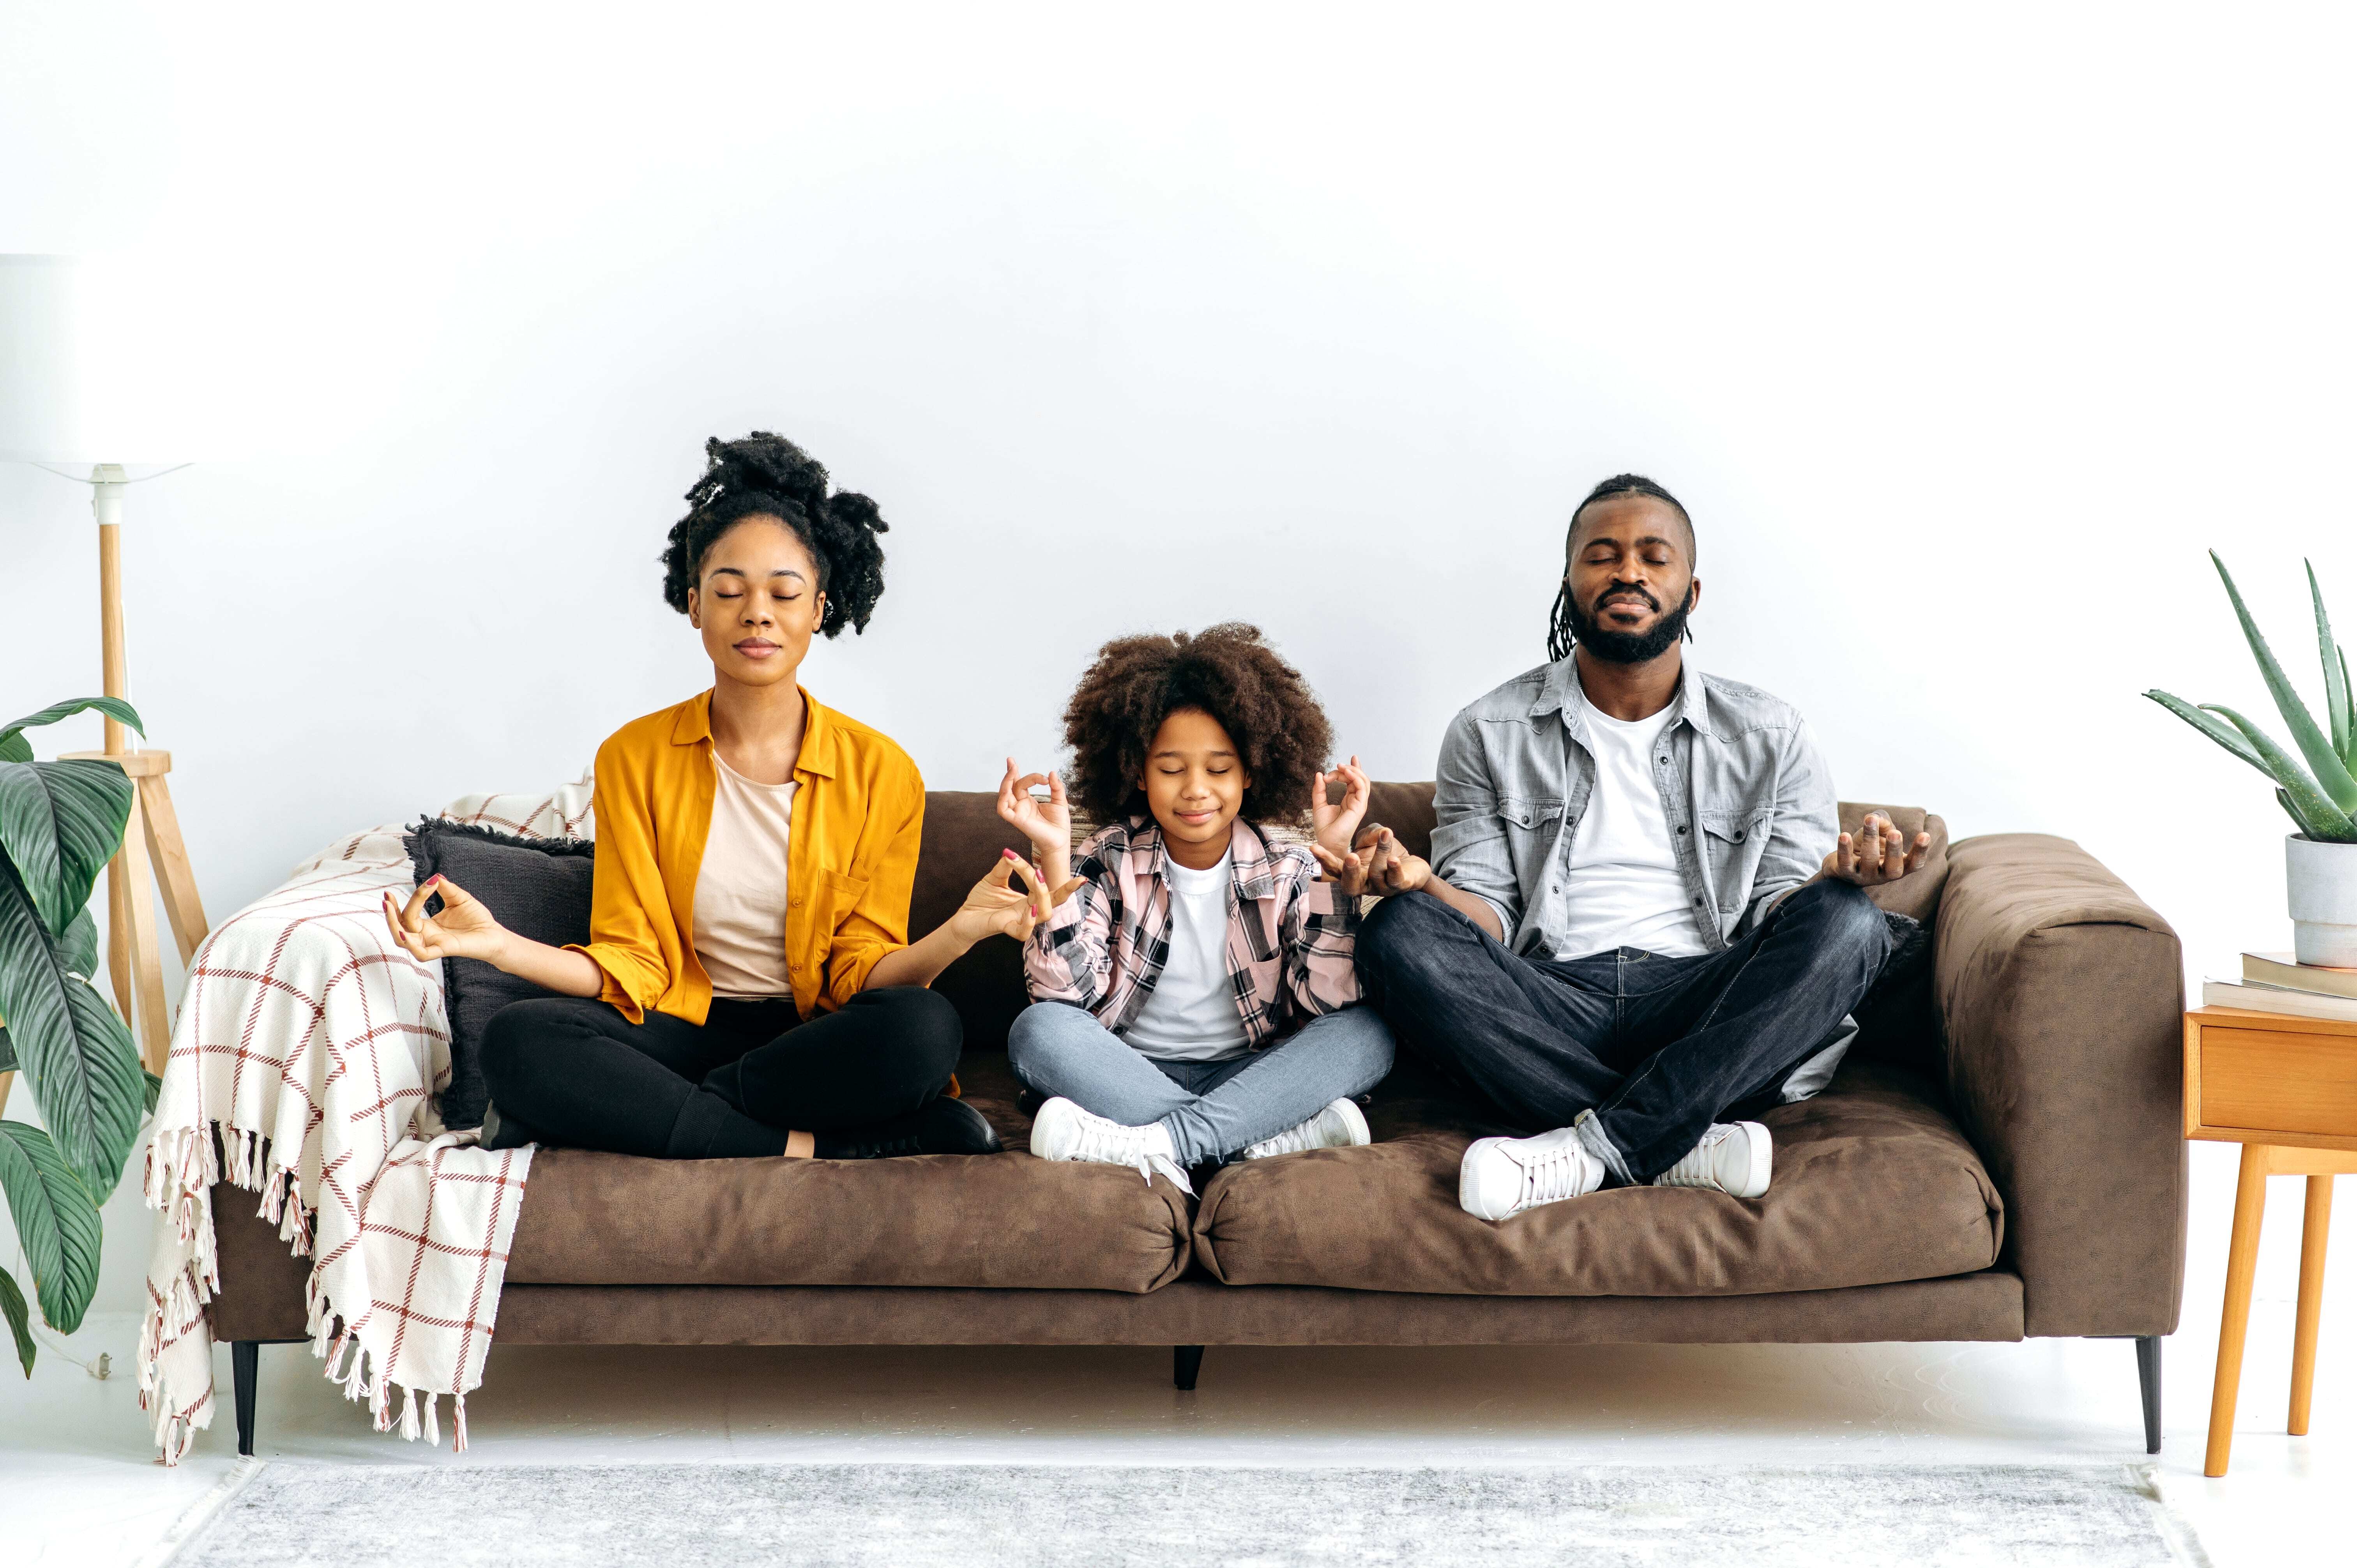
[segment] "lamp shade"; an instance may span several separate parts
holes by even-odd
[[[155,341],[120,304],[124,294],[106,274],[74,257],[0,253],[0,459],[65,463],[163,463],[193,457],[172,406],[177,400],[143,346]]]

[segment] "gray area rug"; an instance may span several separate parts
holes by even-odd
[[[2121,1466],[1974,1466],[1351,1468],[932,1465],[656,1465],[637,1466],[331,1466],[277,1463],[259,1466],[192,1531],[172,1563],[190,1568],[350,1568],[457,1564],[845,1565],[848,1568],[1051,1563],[1059,1568],[1433,1564],[1779,1568],[1956,1568],[1982,1564],[2150,1568],[2202,1562],[2197,1546],[2158,1499],[2146,1471]]]

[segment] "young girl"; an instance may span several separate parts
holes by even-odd
[[[1185,1170],[1200,1163],[1371,1142],[1354,1097],[1372,1088],[1391,1068],[1394,1042],[1379,1014],[1359,1002],[1352,950],[1366,858],[1350,848],[1370,794],[1355,759],[1335,771],[1347,789],[1340,807],[1327,802],[1329,723],[1305,682],[1250,627],[1228,623],[1193,636],[1134,636],[1105,644],[1065,710],[1066,741],[1073,752],[1071,799],[1102,827],[1071,860],[1069,804],[1060,778],[1006,771],[998,809],[1036,847],[1042,882],[1060,901],[1025,944],[1030,1005],[1009,1033],[1015,1072],[1046,1100],[1034,1122],[1031,1151],[1041,1158],[1119,1164],[1162,1173],[1189,1191]],[[1297,820],[1312,817],[1316,844],[1271,843],[1257,824]]]

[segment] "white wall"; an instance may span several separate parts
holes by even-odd
[[[1049,761],[1061,698],[1091,649],[1115,632],[1251,618],[1297,658],[1379,777],[1425,777],[1447,717],[1542,654],[1566,512],[1597,477],[1631,467],[1664,480],[1695,512],[1708,593],[1696,655],[1805,708],[1849,798],[1928,804],[1959,834],[2030,828],[2079,838],[2179,925],[2195,977],[2247,946],[2285,946],[2279,816],[2262,782],[2136,695],[2147,685],[2266,709],[2202,550],[2222,548],[2295,670],[2310,671],[2298,561],[2310,554],[2357,637],[2348,440],[2354,402],[2348,23],[2330,10],[1828,12],[1594,7],[1590,15],[1235,8],[1136,13],[700,5],[491,17],[478,5],[350,13],[27,0],[0,13],[0,249],[102,252],[150,273],[199,350],[218,460],[135,492],[128,574],[135,696],[165,746],[209,908],[225,914],[329,837],[472,790],[571,778],[617,724],[698,687],[696,640],[659,600],[653,559],[710,433],[786,431],[884,506],[892,587],[870,629],[813,658],[813,689],[904,741],[937,787],[984,786],[1006,753]],[[36,471],[0,466],[0,709],[19,712],[97,685],[91,548],[84,493]]]

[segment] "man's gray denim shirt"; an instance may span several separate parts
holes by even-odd
[[[1837,800],[1828,771],[1798,711],[1768,693],[1701,671],[1686,660],[1671,719],[1655,747],[1653,771],[1700,935],[1716,951],[1755,925],[1775,900],[1815,876],[1838,837]],[[1437,767],[1432,865],[1452,886],[1482,897],[1497,909],[1510,948],[1521,956],[1556,957],[1571,894],[1567,858],[1597,778],[1571,658],[1519,675],[1464,709],[1446,732]]]

